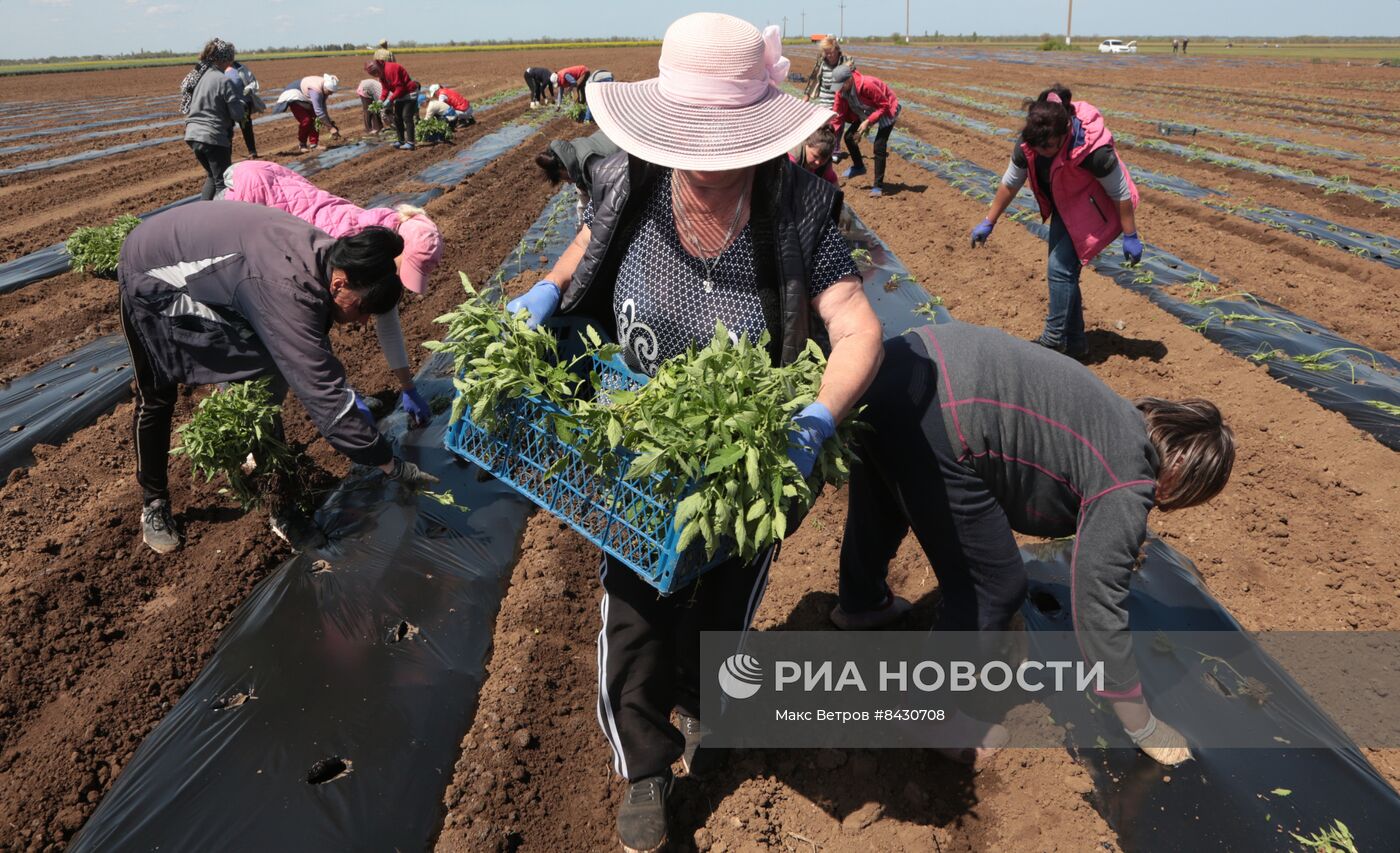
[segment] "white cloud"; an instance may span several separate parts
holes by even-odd
[[[31,4],[48,7],[67,7],[71,5],[71,0],[31,0]]]
[[[371,6],[366,7],[366,11],[370,14],[376,15],[381,14],[386,10],[382,7],[373,5],[369,5]]]
[[[171,3],[157,5],[150,5],[146,6],[144,11],[147,16],[152,16],[172,14],[181,11],[182,5]]]

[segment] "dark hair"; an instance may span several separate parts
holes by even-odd
[[[553,185],[557,185],[570,176],[567,169],[556,153],[551,149],[547,149],[541,153],[536,155],[534,160],[543,172],[546,179]]]
[[[825,157],[830,157],[835,147],[836,137],[834,132],[829,125],[823,125],[816,130],[804,141],[803,145],[816,147]]]
[[[1070,90],[1058,82],[1042,92],[1035,100],[1027,99],[1024,103],[1027,113],[1026,122],[1020,134],[1021,140],[1033,148],[1044,145],[1055,139],[1068,134],[1072,111]]]
[[[1218,494],[1228,482],[1235,457],[1235,445],[1233,433],[1214,404],[1200,398],[1173,401],[1152,397],[1135,399],[1134,404],[1144,416],[1149,439],[1159,455],[1156,495],[1157,506],[1163,510],[1174,510],[1204,503]]]
[[[343,270],[347,275],[349,288],[359,296],[362,310],[373,315],[384,314],[393,309],[399,302],[403,289],[394,261],[403,252],[404,240],[394,231],[385,227],[373,226],[336,240],[328,253],[327,261],[331,268]]]

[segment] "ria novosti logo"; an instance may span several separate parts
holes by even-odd
[[[722,663],[718,673],[718,680],[722,691],[728,696],[734,699],[747,699],[756,694],[761,687],[763,676],[763,668],[758,660],[748,654],[733,654]]]

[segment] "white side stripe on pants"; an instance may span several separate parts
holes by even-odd
[[[617,730],[611,699],[607,687],[607,664],[608,646],[606,633],[608,624],[609,596],[604,585],[604,590],[600,605],[602,624],[597,638],[598,706],[597,710],[599,723],[614,755],[613,768],[615,773],[624,778],[629,778],[625,756],[621,740]],[[604,552],[599,573],[600,587],[607,574],[607,556]]]

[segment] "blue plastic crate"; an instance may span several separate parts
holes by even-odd
[[[567,524],[624,564],[665,595],[686,587],[697,577],[727,559],[722,546],[715,559],[706,560],[703,543],[698,540],[683,552],[676,551],[680,532],[674,523],[675,508],[689,490],[670,501],[657,495],[656,488],[662,480],[660,476],[645,480],[623,480],[625,464],[610,476],[598,476],[589,471],[576,448],[555,437],[546,420],[560,409],[535,397],[521,397],[503,404],[498,433],[489,433],[474,422],[469,411],[447,430],[444,443],[448,450],[476,464]],[[593,359],[605,387],[628,389],[639,387],[641,378],[614,364]],[[558,473],[548,476],[546,472],[562,458],[567,460]]]

